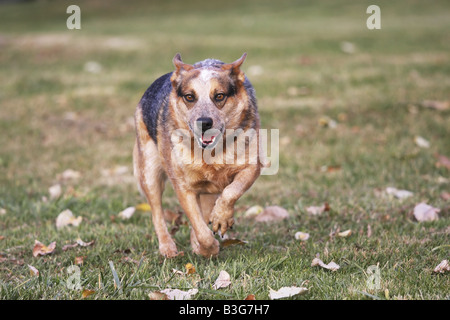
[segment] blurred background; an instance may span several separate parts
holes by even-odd
[[[88,189],[100,186],[108,179],[101,172],[125,165],[129,168],[122,182],[109,184],[120,189],[131,184],[130,192],[135,191],[131,176],[131,152],[134,139],[133,116],[135,106],[146,89],[157,77],[173,69],[171,59],[179,51],[185,62],[191,63],[212,57],[229,63],[248,51],[248,57],[243,68],[256,88],[263,128],[280,128],[281,158],[279,175],[265,178],[258,185],[275,200],[291,204],[304,194],[323,194],[327,185],[326,195],[333,191],[355,193],[363,187],[374,188],[398,181],[411,188],[418,182],[412,175],[427,173],[430,164],[435,170],[435,153],[450,155],[448,111],[450,80],[449,1],[378,1],[381,12],[381,30],[369,30],[366,25],[368,1],[230,1],[93,1],[2,1],[0,8],[0,103],[0,160],[2,193],[43,192],[67,167],[80,172],[82,184]],[[69,30],[65,22],[71,14],[65,13],[69,4],[77,4],[81,10],[81,30]],[[422,153],[413,140],[417,135],[425,138],[433,147]]]
[[[122,1],[116,0],[62,1],[2,1],[0,5],[0,234],[4,248],[29,248],[35,240],[66,242],[80,234],[84,240],[97,239],[93,253],[110,260],[112,248],[134,246],[137,253],[147,250],[157,259],[157,242],[151,231],[149,214],[135,215],[131,220],[118,223],[113,217],[123,209],[144,201],[139,195],[132,175],[132,150],[135,138],[133,116],[135,108],[145,90],[157,77],[173,70],[172,59],[178,51],[186,63],[193,63],[210,57],[231,63],[247,51],[248,55],[242,68],[256,89],[263,129],[280,129],[280,170],[275,176],[262,176],[237,204],[237,215],[253,205],[281,205],[295,217],[287,224],[258,233],[260,227],[245,221],[238,224],[239,237],[262,246],[292,246],[295,262],[310,273],[311,258],[328,243],[330,230],[353,228],[360,235],[345,242],[331,242],[329,249],[336,258],[365,266],[366,253],[384,266],[400,250],[399,265],[415,272],[402,274],[422,297],[447,297],[445,281],[440,281],[441,294],[433,292],[439,278],[428,275],[426,289],[417,274],[441,261],[441,252],[430,249],[445,244],[448,226],[450,179],[450,4],[448,0],[418,1],[251,0],[205,1]],[[423,229],[410,221],[413,205],[423,200],[441,209],[441,220]],[[55,231],[54,220],[58,213],[68,208],[85,219],[81,227],[67,234]],[[308,297],[345,297],[347,290],[336,286],[334,275],[329,276],[329,290],[315,291]],[[377,4],[381,10],[381,30],[369,30],[366,25],[368,5]],[[74,4],[81,8],[81,30],[69,30],[66,25],[68,6]],[[332,208],[325,218],[309,217],[305,212],[306,206],[319,206],[326,202]],[[403,201],[386,198],[386,187],[409,190],[415,195]],[[292,235],[299,227],[316,233],[308,245],[299,245]],[[179,207],[173,191],[169,186],[163,200],[166,207],[175,210]],[[187,252],[189,235],[187,226],[177,234]],[[67,265],[74,262],[69,253],[51,258]],[[17,257],[32,258],[26,249],[16,249]],[[410,293],[396,284],[389,287],[400,295]],[[9,266],[16,273],[26,277],[30,271]],[[3,280],[12,277],[9,269],[2,268]],[[394,266],[391,281],[395,284],[399,276]],[[274,247],[268,259],[284,251]],[[274,272],[274,282],[267,282],[275,288],[280,277]],[[60,185],[59,196],[48,189]],[[39,259],[41,271],[51,268]],[[364,236],[371,224],[374,236]],[[344,272],[358,272],[362,267],[353,267]],[[377,257],[369,248],[381,248]],[[97,280],[96,272],[91,279],[94,287]],[[33,291],[22,289],[32,296]]]

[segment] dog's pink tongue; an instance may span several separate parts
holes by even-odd
[[[203,136],[205,135],[202,135],[202,142],[205,143],[211,143],[213,140],[215,136],[212,136],[208,139]]]

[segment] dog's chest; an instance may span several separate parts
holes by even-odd
[[[186,184],[192,189],[200,193],[219,193],[233,181],[234,177],[239,170],[237,167],[224,165],[208,165],[204,164],[200,165],[185,166],[184,170],[185,175],[184,176]]]

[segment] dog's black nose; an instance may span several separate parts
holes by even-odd
[[[202,133],[212,128],[213,126],[213,119],[209,117],[201,117],[196,120],[196,122],[198,129],[201,129]]]

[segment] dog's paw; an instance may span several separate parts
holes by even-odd
[[[203,245],[203,246],[199,243],[195,234],[193,230],[191,230],[191,246],[194,253],[198,255],[201,255],[208,258],[213,257],[218,255],[220,249],[220,245],[218,241],[211,236],[211,244],[208,246]]]
[[[159,251],[161,255],[167,258],[172,258],[177,256],[181,253],[179,253],[176,246],[174,242],[170,242],[168,243],[159,245]]]
[[[214,233],[219,233],[222,237],[226,232],[226,231],[234,225],[234,209],[232,206],[228,206],[222,205],[219,201],[213,209],[210,218],[210,224],[212,224],[212,229]]]
[[[193,252],[196,254],[201,255],[204,257],[208,258],[217,256],[219,254],[220,246],[219,242],[215,239],[214,238],[213,245],[206,247],[200,245],[195,247],[193,247]]]

